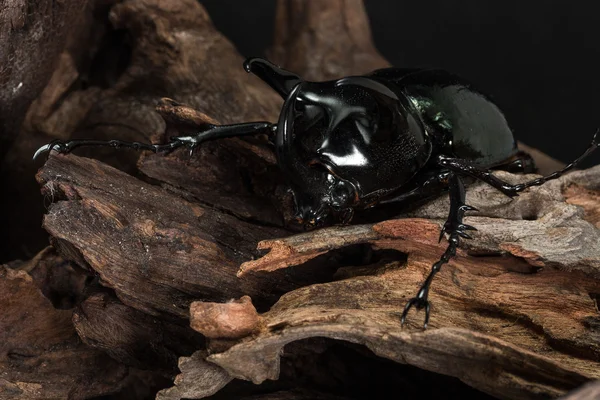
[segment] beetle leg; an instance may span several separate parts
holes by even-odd
[[[129,142],[118,140],[99,140],[76,139],[68,141],[55,140],[39,148],[35,153],[33,157],[34,160],[42,154],[53,150],[63,154],[71,152],[74,149],[78,147],[91,147],[96,146],[120,148],[131,148],[137,150],[146,150],[156,152],[166,151],[174,149],[181,145],[177,142],[171,142],[163,145],[159,145],[136,142]]]
[[[466,160],[441,156],[438,157],[438,164],[443,167],[451,170],[457,173],[471,176],[484,182],[494,187],[509,197],[513,197],[518,196],[518,193],[530,187],[541,185],[550,180],[557,179],[570,170],[574,168],[586,157],[599,147],[598,137],[600,130],[597,130],[591,143],[587,150],[575,160],[560,170],[545,176],[523,183],[514,185],[506,182],[499,178],[493,175],[491,170],[484,169]]]
[[[170,138],[169,142],[165,144],[152,144],[137,142],[130,142],[118,140],[99,140],[77,139],[65,141],[61,140],[56,140],[38,149],[33,157],[34,161],[41,154],[54,150],[60,153],[69,153],[74,149],[80,147],[89,147],[96,146],[120,148],[130,148],[136,150],[140,150],[151,151],[156,153],[161,152],[170,151],[180,147],[188,147],[191,151],[201,143],[206,141],[230,137],[254,135],[259,134],[267,134],[271,138],[273,137],[276,129],[276,125],[266,122],[254,122],[252,123],[247,123],[228,125],[216,125],[208,124],[206,129],[193,136],[182,136]]]
[[[474,227],[463,224],[464,212],[476,209],[465,204],[465,190],[464,185],[459,176],[454,173],[450,173],[449,181],[450,208],[448,218],[444,225],[440,237],[440,241],[444,233],[449,233],[449,244],[442,256],[433,266],[429,274],[420,288],[416,296],[408,301],[402,314],[401,321],[403,326],[409,311],[414,305],[417,309],[425,308],[425,315],[424,328],[427,328],[430,314],[430,305],[428,298],[430,287],[434,277],[444,264],[448,263],[451,257],[455,256],[458,245],[461,237],[466,238],[471,238],[466,232],[468,230],[476,230]]]
[[[496,170],[501,170],[513,173],[537,173],[537,168],[533,159],[529,154],[523,151],[518,151],[508,162],[493,168]]]

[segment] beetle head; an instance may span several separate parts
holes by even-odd
[[[296,213],[294,219],[296,223],[302,225],[306,228],[315,228],[331,222],[335,222],[344,224],[349,223],[353,216],[357,197],[356,189],[352,183],[333,175],[324,164],[314,164],[308,169],[301,168],[295,171],[303,175],[296,175],[291,189],[294,199]]]
[[[296,203],[297,221],[307,226],[317,226],[332,218],[343,223],[349,222],[355,209],[375,202],[382,196],[402,186],[425,164],[431,154],[431,145],[418,114],[404,95],[393,90],[383,82],[369,76],[355,76],[327,82],[309,82],[262,59],[249,59],[245,65],[247,71],[254,72],[285,98],[278,123],[275,144],[278,163],[290,182]]]

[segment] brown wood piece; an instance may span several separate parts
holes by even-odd
[[[356,74],[367,73],[390,65],[377,51],[373,42],[368,18],[361,0],[304,1],[300,0],[278,0],[277,7],[274,43],[268,54],[273,61],[298,74],[308,81],[328,80]]]
[[[84,345],[78,338],[71,321],[72,311],[55,309],[49,300],[45,298],[32,279],[25,271],[11,269],[5,266],[0,266],[0,308],[3,314],[0,323],[0,399],[39,399],[60,398],[83,399],[117,392],[124,387],[129,368],[116,362],[103,352]]]

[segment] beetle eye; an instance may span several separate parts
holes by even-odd
[[[354,192],[353,187],[346,182],[338,180],[331,189],[330,196],[330,206],[334,209],[339,211],[340,210],[348,207],[352,201],[354,197]]]

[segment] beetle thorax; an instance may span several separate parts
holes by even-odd
[[[418,115],[412,111],[402,95],[397,94],[379,82],[363,77],[351,77],[335,81],[317,83],[301,82],[291,91],[284,104],[278,125],[276,144],[278,162],[288,179],[295,193],[299,220],[318,220],[324,215],[335,214],[348,218],[353,209],[365,206],[366,198],[370,202],[380,193],[390,192],[405,184],[427,161],[431,152],[431,146]]]

